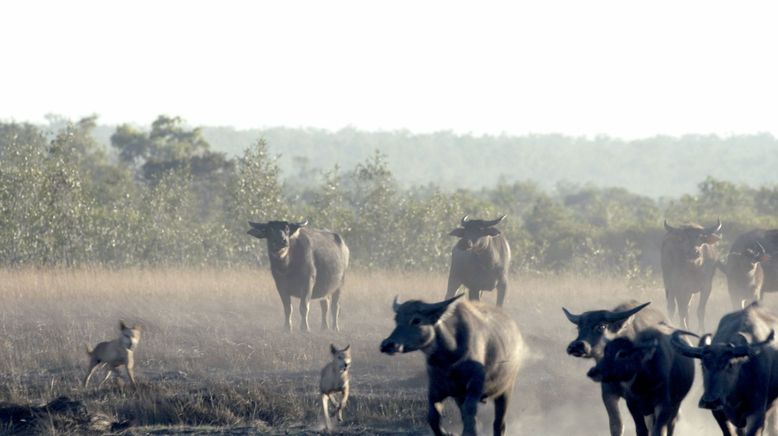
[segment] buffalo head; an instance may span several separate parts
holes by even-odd
[[[669,239],[673,244],[674,249],[685,259],[692,261],[698,260],[702,254],[702,246],[705,244],[714,244],[721,239],[720,231],[723,225],[719,219],[716,224],[708,227],[703,227],[695,225],[688,225],[677,228],[669,225],[665,219],[664,226]]]
[[[269,252],[272,256],[284,257],[288,251],[290,239],[295,238],[301,228],[307,226],[308,220],[298,223],[292,223],[285,221],[270,221],[266,223],[261,223],[249,222],[251,229],[246,233],[260,239],[267,239]]]
[[[579,336],[567,346],[567,353],[576,357],[601,359],[606,341],[618,336],[628,318],[650,304],[648,302],[633,308],[621,311],[615,311],[601,310],[585,312],[579,315],[573,314],[566,309],[562,308],[568,320],[577,326]]]
[[[650,341],[635,343],[631,340],[625,337],[620,337],[611,341],[605,346],[603,358],[592,368],[588,371],[587,375],[595,381],[600,382],[625,382],[630,380],[636,376],[643,364],[653,358],[659,343],[656,339]]]
[[[412,300],[399,304],[396,296],[393,304],[396,326],[392,333],[380,344],[380,351],[387,354],[404,353],[422,349],[432,344],[435,339],[435,325],[446,318],[446,314],[453,308],[452,304],[465,294],[461,294],[450,299],[435,303],[427,303],[417,300]]]
[[[459,242],[457,243],[456,248],[462,250],[468,250],[479,244],[478,241],[482,238],[489,236],[498,236],[501,232],[493,226],[500,223],[507,216],[503,215],[495,220],[476,220],[470,219],[466,214],[462,219],[460,223],[461,227],[455,228],[448,235],[460,238]]]
[[[724,406],[725,399],[733,390],[739,378],[741,366],[762,351],[774,338],[773,330],[764,341],[750,343],[745,334],[739,333],[735,341],[724,343],[712,343],[711,335],[707,334],[700,339],[698,346],[692,346],[681,339],[685,335],[698,336],[689,332],[678,330],[673,333],[671,343],[679,352],[689,357],[700,359],[702,363],[703,374],[704,392],[699,404],[701,408],[716,410]]]

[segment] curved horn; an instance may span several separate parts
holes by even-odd
[[[464,226],[469,222],[469,215],[465,215],[461,220],[461,225]]]
[[[562,309],[565,315],[570,322],[577,325],[579,324],[581,317],[581,315],[577,315],[570,312],[565,308],[563,306]]]
[[[714,234],[719,232],[722,228],[722,224],[720,218],[717,218],[717,224],[714,225],[706,228],[705,231],[710,234]]]
[[[671,226],[667,223],[667,220],[664,221],[664,226],[665,230],[669,233],[672,233],[677,231],[677,229]]]
[[[609,322],[613,322],[622,320],[627,318],[638,312],[651,303],[647,302],[634,308],[619,312],[609,312],[605,314],[605,320]]]
[[[693,333],[686,331],[681,330],[677,330],[672,333],[671,339],[671,343],[675,349],[685,356],[695,358],[701,358],[703,353],[703,347],[695,347],[690,345],[681,339],[681,336],[687,335],[696,337],[700,337]]]
[[[400,306],[398,299],[398,296],[395,296],[392,307],[394,312],[396,313],[398,310]]]
[[[738,346],[734,346],[730,351],[733,357],[738,357],[751,356],[755,355],[759,353],[763,347],[770,343],[774,338],[776,332],[772,329],[767,338],[763,341],[758,342],[745,345]]]
[[[309,222],[308,219],[305,219],[304,221],[297,223],[296,224],[300,227],[305,227],[307,226]]]
[[[494,220],[486,221],[484,221],[484,227],[489,227],[494,226],[498,224],[503,220],[505,219],[506,215],[503,215],[498,218]]]

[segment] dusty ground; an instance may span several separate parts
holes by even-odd
[[[342,333],[320,332],[320,308],[312,304],[311,333],[284,333],[280,303],[268,272],[255,270],[44,270],[0,271],[0,432],[29,431],[51,433],[112,432],[130,434],[161,434],[173,432],[190,434],[315,433],[322,428],[317,401],[318,372],[329,359],[329,343],[353,345],[352,394],[340,431],[349,434],[427,434],[424,363],[421,353],[389,357],[378,352],[379,343],[392,329],[391,299],[398,293],[401,299],[420,298],[430,301],[442,299],[445,287],[444,275],[352,272],[348,280],[342,311]],[[562,305],[575,312],[611,306],[628,298],[652,302],[664,311],[664,293],[656,283],[637,288],[615,278],[550,277],[514,277],[505,306],[522,329],[530,349],[509,414],[509,434],[598,435],[607,433],[607,420],[599,398],[598,386],[584,377],[592,362],[568,357],[563,350],[576,332],[560,311]],[[86,371],[85,345],[115,338],[118,318],[143,324],[142,340],[136,353],[138,391],[109,382],[103,388],[78,386]],[[678,435],[716,434],[715,421],[696,407],[702,383],[699,379],[684,403]],[[41,406],[64,395],[78,412],[39,413],[24,422],[9,424],[9,406]],[[717,280],[708,313],[710,331],[729,305],[724,283]],[[446,416],[448,428],[457,429],[459,415],[450,403]],[[491,422],[491,409],[487,404],[480,412],[485,426]],[[774,309],[778,300],[768,295],[767,306]],[[624,419],[630,432],[632,425],[624,407]],[[295,327],[299,326],[299,314],[294,313]]]

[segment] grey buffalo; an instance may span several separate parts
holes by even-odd
[[[734,310],[741,309],[753,301],[762,301],[765,292],[778,292],[778,258],[774,257],[778,254],[778,230],[762,230],[756,229],[740,235],[734,242],[727,257],[726,263],[720,261],[719,265],[727,278],[728,290]]]
[[[588,311],[581,314],[574,314],[563,308],[565,314],[569,321],[577,326],[578,336],[567,346],[567,353],[573,356],[581,358],[593,358],[597,363],[603,358],[605,345],[609,341],[619,337],[634,339],[639,332],[662,323],[668,323],[667,318],[660,312],[651,308],[646,308],[649,303],[639,304],[635,301],[630,301],[617,306],[612,310],[600,310]],[[620,383],[614,382],[601,382],[601,389],[602,399],[608,415],[610,432],[612,436],[620,436],[623,432],[623,425],[617,402],[624,396],[624,390]]]
[[[688,314],[693,294],[700,293],[697,313],[700,330],[704,330],[705,313],[707,302],[711,293],[713,277],[717,266],[719,254],[715,245],[720,238],[721,223],[720,219],[715,225],[704,228],[698,225],[686,225],[676,228],[671,226],[665,221],[664,226],[667,232],[662,242],[661,251],[661,266],[667,301],[668,315],[672,318],[677,307],[680,324],[685,328],[689,329]]]
[[[649,432],[646,422],[646,417],[650,417],[653,425],[650,435],[655,436],[672,436],[681,403],[691,388],[694,377],[694,363],[692,359],[676,351],[671,344],[672,329],[665,326],[657,326],[639,332],[634,339],[619,337],[608,343],[605,348],[603,358],[586,374],[595,381],[621,384],[628,409],[634,419],[637,436],[648,436]]]
[[[396,298],[394,304],[396,328],[381,344],[380,351],[387,354],[404,353],[420,350],[425,354],[429,381],[428,398],[429,403],[428,422],[436,436],[445,434],[440,422],[443,402],[447,397],[453,397],[459,406],[464,427],[463,434],[473,436],[476,432],[476,415],[478,403],[490,399],[494,400],[495,417],[493,427],[494,435],[503,435],[506,430],[506,414],[522,358],[523,341],[515,322],[498,307],[478,302],[463,301],[455,302],[461,295],[438,303],[430,304],[415,300],[398,304]]]
[[[680,340],[688,332],[678,331],[673,334],[673,345],[684,355],[702,360],[704,392],[699,404],[701,408],[710,409],[725,436],[733,435],[730,424],[737,428],[737,435],[760,436],[765,425],[766,414],[778,396],[778,352],[773,341],[775,330],[778,326],[778,319],[768,313],[755,302],[744,309],[726,315],[722,318],[714,335],[707,334],[701,338],[698,347],[691,346]]]
[[[494,220],[470,220],[467,215],[461,219],[461,227],[456,228],[450,232],[450,236],[454,236],[460,238],[452,250],[452,258],[447,290],[446,298],[452,298],[463,284],[468,290],[469,300],[480,300],[481,291],[490,291],[497,288],[497,306],[503,306],[508,283],[508,273],[511,257],[511,253],[507,240],[495,226],[505,218],[504,215]]]
[[[308,222],[294,223],[283,221],[272,221],[265,223],[249,222],[251,228],[247,233],[257,238],[267,239],[267,244],[272,274],[285,311],[286,330],[292,331],[291,313],[292,309],[291,298],[295,297],[300,299],[300,311],[303,330],[309,331],[308,316],[310,300],[319,299],[322,311],[322,329],[328,329],[328,311],[331,311],[333,329],[339,330],[338,320],[340,301],[345,274],[349,260],[349,250],[340,235],[327,231],[306,228]]]

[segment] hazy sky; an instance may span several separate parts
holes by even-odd
[[[240,128],[286,125],[336,129],[349,125],[364,129],[408,129],[418,132],[450,129],[458,132],[604,134],[633,138],[657,134],[778,132],[778,7],[775,2],[665,1],[537,1],[533,2],[331,1],[211,2],[187,1],[7,1],[0,4],[0,120],[41,121],[47,112],[75,118],[97,112],[104,123],[134,122],[148,125],[160,113],[181,116],[194,125],[230,125]]]

